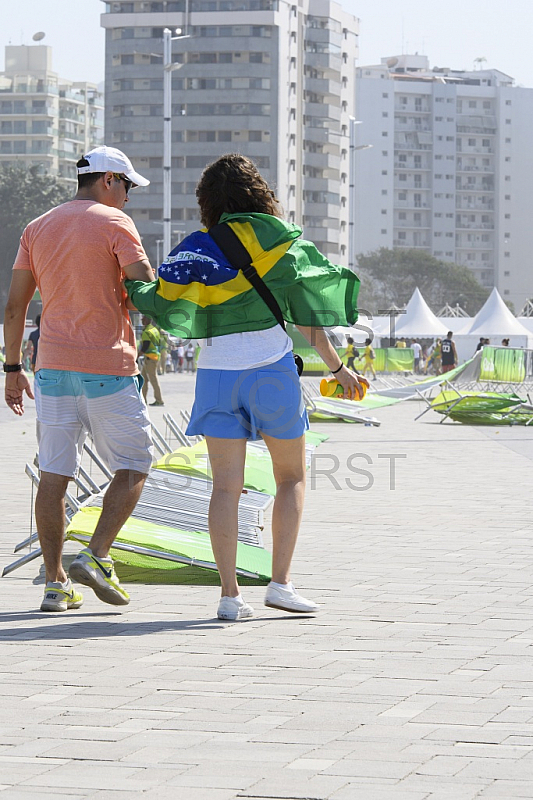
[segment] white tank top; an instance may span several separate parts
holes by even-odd
[[[199,340],[201,350],[197,365],[199,369],[236,370],[243,370],[255,368],[276,362],[292,350],[292,340],[277,323],[274,327],[264,330],[229,334],[211,338]]]

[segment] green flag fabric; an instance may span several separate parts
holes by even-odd
[[[167,257],[159,269],[159,279],[153,282],[126,281],[126,288],[135,307],[144,314],[151,316],[161,328],[183,338],[206,338],[232,333],[269,329],[277,324],[274,316],[256,291],[240,271],[233,267],[206,230],[200,230],[186,237]],[[302,232],[299,227],[267,214],[252,213],[248,214],[224,214],[220,221],[229,224],[247,250],[258,273],[274,295],[287,322],[308,326],[350,326],[356,322],[359,279],[351,270],[333,264],[321,254],[313,244],[300,238]]]

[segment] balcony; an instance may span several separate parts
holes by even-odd
[[[466,203],[463,199],[459,197],[456,203],[456,210],[475,210],[487,212],[492,212],[494,209],[494,202],[484,203],[476,202]]]
[[[406,162],[394,161],[394,168],[400,170],[404,170],[416,172],[421,171],[430,171],[431,167],[427,164],[419,164],[415,165],[411,162]]]
[[[466,172],[471,173],[473,172],[494,174],[495,171],[494,167],[488,166],[490,167],[474,166],[468,166],[462,167],[464,166],[457,165],[456,170],[458,172]]]
[[[403,201],[395,201],[394,207],[409,209],[426,209],[430,207],[428,203],[420,202],[416,202],[413,200],[407,200]]]
[[[393,239],[393,247],[401,247],[411,249],[418,249],[416,248],[426,249],[431,246],[427,239],[423,242],[411,242],[401,239]]]
[[[469,223],[457,222],[455,226],[456,230],[494,230],[494,223]]]

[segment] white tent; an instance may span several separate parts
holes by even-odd
[[[431,310],[424,299],[419,289],[416,288],[406,307],[406,314],[397,317],[395,327],[396,337],[420,338],[439,337],[446,336],[448,329],[445,325]]]
[[[512,313],[505,304],[498,291],[495,287],[486,302],[474,318],[468,330],[462,331],[471,335],[488,337],[529,337],[531,333]],[[490,344],[500,344],[495,341]],[[518,346],[525,346],[521,342]]]
[[[451,328],[455,333],[454,339],[459,357],[459,362],[472,356],[481,337],[488,338],[491,346],[501,346],[502,338],[509,338],[511,347],[529,348],[533,343],[533,334],[516,318],[505,304],[498,291],[495,287],[491,294],[476,316],[466,325],[460,329]]]

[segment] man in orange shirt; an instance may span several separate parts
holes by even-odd
[[[24,393],[34,399],[30,383],[19,361],[27,307],[37,287],[41,293],[43,308],[35,380],[35,393],[41,477],[35,505],[36,522],[46,570],[45,593],[41,611],[64,611],[81,606],[84,600],[65,573],[61,560],[64,536],[64,498],[68,483],[78,472],[85,436],[90,432],[100,456],[115,475],[105,495],[100,518],[88,547],[77,556],[69,570],[71,578],[91,587],[102,601],[125,606],[130,598],[117,579],[109,552],[115,537],[136,506],[153,458],[149,420],[140,389],[134,333],[127,311],[124,277],[150,282],[154,276],[133,221],[122,211],[132,187],[148,185],[149,181],[135,172],[129,159],[117,148],[97,147],[78,162],[78,190],[74,199],[31,221],[24,231],[15,263],[5,316],[6,376],[5,398],[8,405],[19,417],[24,411]]]

